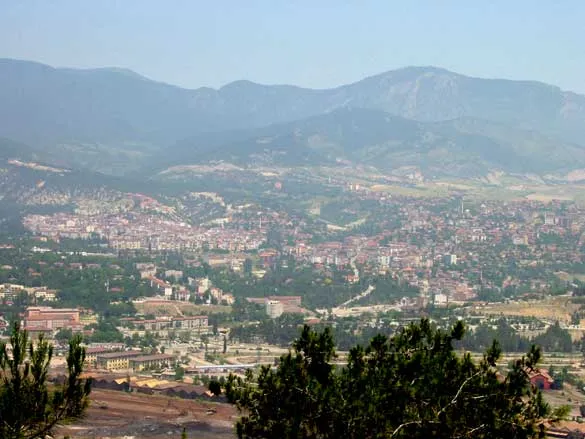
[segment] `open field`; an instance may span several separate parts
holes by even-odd
[[[577,390],[575,387],[569,384],[565,384],[563,390],[551,390],[543,392],[544,399],[551,407],[555,408],[563,406],[570,406],[570,416],[581,416],[580,413],[579,406],[585,403],[585,395]]]
[[[572,303],[571,298],[566,296],[557,296],[555,297],[548,297],[542,300],[525,301],[492,304],[476,307],[474,311],[484,315],[499,316],[508,316],[535,317],[548,320],[569,323],[572,314],[580,309],[580,305]]]
[[[384,192],[401,196],[420,197],[438,197],[447,196],[449,192],[443,187],[426,185],[408,186],[381,184],[375,184],[370,187],[370,190],[377,192]]]
[[[168,303],[160,302],[151,302],[135,303],[135,305],[137,312],[146,315],[151,314],[157,316],[184,316],[199,315],[201,314],[206,315],[214,313],[227,313],[231,312],[231,306],[215,305],[198,305],[187,302],[169,301]]]
[[[181,437],[182,428],[186,429],[189,438],[216,438],[221,439],[234,438],[233,426],[238,414],[232,405],[198,401],[184,400],[170,397],[135,394],[100,389],[92,391],[91,404],[85,418],[73,424],[61,427],[58,432],[58,438],[67,435],[73,438],[149,438],[156,439]]]

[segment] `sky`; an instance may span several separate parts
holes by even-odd
[[[389,70],[412,65],[433,65],[472,76],[538,80],[559,86],[564,89],[585,93],[585,2],[581,0],[459,0],[204,0],[0,0],[0,57],[32,60],[60,67],[125,67],[153,79],[189,88],[204,86],[218,87],[235,80],[244,79],[267,84],[290,84],[315,88],[326,88],[348,83]]]

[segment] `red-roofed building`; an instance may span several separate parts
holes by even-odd
[[[80,311],[77,309],[57,309],[49,307],[28,307],[25,312],[24,317],[24,326],[27,328],[42,328],[50,330],[56,330],[64,328],[68,328],[77,331],[83,330],[83,326],[80,322]]]
[[[552,385],[554,384],[554,379],[549,375],[547,371],[542,370],[538,370],[530,374],[530,380],[531,384],[538,388],[542,390],[550,390]]]

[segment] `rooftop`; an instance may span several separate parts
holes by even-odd
[[[133,362],[143,362],[163,360],[171,360],[175,358],[173,355],[161,354],[157,354],[153,355],[139,356],[130,360]]]

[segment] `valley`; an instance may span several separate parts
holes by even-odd
[[[227,401],[229,376],[243,378],[263,365],[276,369],[303,328],[330,333],[339,355],[332,364],[343,366],[353,345],[366,345],[378,334],[396,338],[425,318],[440,332],[465,321],[465,337],[452,343],[458,359],[468,352],[479,362],[496,338],[504,355],[491,366],[501,375],[510,371],[510,361],[536,344],[542,348],[547,400],[556,407],[569,403],[571,416],[580,420],[580,407],[585,405],[583,355],[585,340],[585,98],[541,83],[472,78],[432,67],[399,69],[333,89],[315,90],[238,81],[221,88],[189,90],[149,80],[126,71],[57,69],[34,63],[0,59],[0,115],[0,171],[0,330],[7,339],[10,321],[19,320],[33,337],[47,336],[56,346],[51,379],[62,373],[67,339],[81,333],[87,350],[86,373],[96,381],[88,416],[59,430],[75,437],[170,437],[185,433],[192,437],[231,437],[238,412]]]

